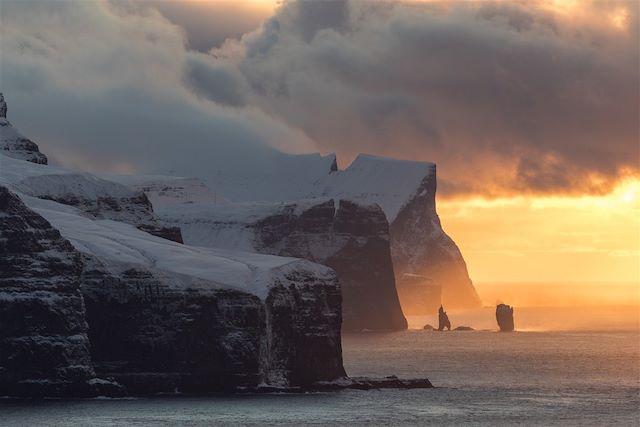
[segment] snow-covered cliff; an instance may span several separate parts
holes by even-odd
[[[1,92],[0,95],[0,151],[7,156],[40,164],[47,164],[48,160],[46,156],[40,152],[37,144],[20,134],[7,119],[7,105]]]
[[[153,211],[152,204],[142,191],[135,191],[121,184],[99,178],[87,173],[80,173],[62,168],[39,164],[27,164],[23,161],[1,155],[0,160],[0,183],[10,186],[20,193],[43,199],[53,200],[60,203],[76,207],[92,218],[99,219],[109,219],[131,224],[142,230],[161,237],[178,242],[182,242],[182,237],[179,228],[169,226],[157,218]]]
[[[400,306],[395,287],[389,240],[389,227],[384,214],[377,205],[365,205],[343,200],[317,198],[288,203],[275,203],[269,202],[237,204],[188,203],[184,204],[166,203],[157,208],[158,214],[168,223],[181,227],[186,242],[192,245],[251,251],[282,256],[293,256],[317,262],[335,269],[341,282],[343,299],[343,328],[350,331],[371,330],[392,330],[405,329],[407,325]]]
[[[282,170],[278,183],[287,182],[292,184],[282,186],[281,191],[253,191],[252,188],[265,188],[270,182],[253,183],[249,181],[244,183],[243,191],[235,191],[230,204],[223,193],[210,191],[208,197],[199,185],[196,190],[180,184],[182,179],[165,177],[138,177],[133,185],[130,177],[113,178],[141,189],[153,189],[148,196],[158,198],[157,211],[164,220],[181,228],[186,240],[196,245],[228,247],[245,250],[256,250],[267,253],[291,253],[322,263],[326,262],[326,254],[305,253],[300,244],[285,238],[277,248],[262,245],[256,241],[255,224],[268,217],[279,216],[283,220],[282,211],[292,205],[297,212],[329,200],[351,201],[360,206],[379,205],[389,225],[389,240],[397,289],[404,307],[410,314],[424,314],[443,303],[452,308],[471,308],[480,306],[480,300],[469,277],[464,259],[457,245],[443,230],[436,209],[436,167],[434,163],[398,160],[360,154],[346,170],[336,170],[334,156],[332,162],[326,161],[333,156],[318,157],[319,166],[311,168],[314,172],[321,166],[326,167],[325,173],[310,180],[307,174],[296,177],[296,168]],[[224,174],[217,174],[215,184],[217,189],[228,189],[230,182]],[[338,244],[334,241],[315,245],[329,252],[337,253]],[[442,295],[438,301],[421,301],[420,298],[432,298]],[[163,199],[157,197],[161,188],[166,190]],[[313,235],[318,230],[308,228],[307,235]],[[378,300],[378,306],[386,305],[388,300]],[[424,278],[422,285],[416,281],[417,276]],[[361,263],[367,263],[366,256],[360,256]],[[362,221],[366,224],[368,214],[363,214]],[[345,309],[349,309],[350,304],[346,296]]]
[[[157,228],[173,230],[157,218],[146,195],[123,185],[91,175],[9,157],[0,153],[0,364],[0,395],[85,396],[100,394],[174,392],[203,392],[274,387],[306,387],[319,381],[331,381],[344,377],[340,335],[342,319],[340,285],[333,269],[300,259],[188,246],[168,239]],[[97,379],[95,375],[114,378],[119,384]]]
[[[3,306],[3,333],[9,333],[8,322],[19,319],[18,312],[36,317],[35,307],[50,306],[59,299],[68,305],[63,308],[76,325],[71,340],[56,344],[55,348],[68,354],[80,354],[70,346],[81,346],[85,354],[78,356],[86,368],[85,379],[90,379],[94,367],[98,374],[114,378],[132,393],[182,390],[188,392],[233,390],[241,387],[254,388],[261,384],[276,386],[303,386],[344,376],[341,354],[341,294],[336,275],[331,269],[300,259],[190,247],[151,235],[122,222],[89,218],[77,208],[21,194],[20,198],[28,205],[14,217],[20,220],[33,216],[39,218],[63,243],[73,259],[65,269],[51,247],[41,249],[52,259],[50,265],[58,283],[71,283],[69,291],[61,287],[46,289],[42,280],[25,281],[21,266],[31,263],[27,271],[37,275],[42,268],[32,266],[41,259],[39,246],[43,236],[36,233],[39,243],[30,243],[22,233],[5,236],[7,257],[3,258],[3,290],[8,289],[12,295]],[[3,345],[4,360],[0,360],[0,373],[14,372],[12,361],[19,355]],[[28,304],[22,304],[15,293],[29,293]],[[9,382],[5,394],[17,394],[17,388]],[[64,395],[75,394],[75,388],[58,393]],[[88,353],[87,332],[91,343],[91,359]],[[76,302],[62,292],[72,292]],[[15,201],[20,199],[2,187]],[[25,244],[24,254],[15,251]],[[26,332],[18,331],[21,342]],[[42,394],[51,394],[48,389],[41,389]]]

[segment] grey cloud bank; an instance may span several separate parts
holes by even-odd
[[[244,164],[255,169],[268,168],[282,152],[337,152],[342,166],[360,152],[438,162],[444,193],[567,192],[602,192],[623,174],[638,173],[639,143],[638,3],[631,2],[580,2],[573,10],[557,11],[545,2],[447,2],[426,4],[334,0],[322,2],[286,2],[260,28],[207,53],[189,50],[186,35],[202,34],[201,46],[219,46],[219,38],[207,43],[205,34],[195,28],[181,29],[176,18],[155,4],[79,2],[2,2],[2,86],[10,104],[14,123],[62,162],[106,170],[129,170],[185,173]]]

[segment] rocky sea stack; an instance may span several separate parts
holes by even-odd
[[[513,307],[505,304],[498,304],[496,308],[496,319],[501,333],[502,332],[513,332],[515,328],[514,329],[514,324]]]

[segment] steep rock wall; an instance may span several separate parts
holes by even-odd
[[[98,394],[103,383],[97,380],[91,363],[84,304],[80,289],[80,275],[82,268],[81,256],[68,241],[42,217],[26,207],[19,198],[0,185],[0,395],[29,396],[89,396]]]
[[[404,278],[408,275],[418,275],[429,279],[425,286],[438,285],[441,289],[442,304],[450,308],[470,308],[480,306],[480,300],[469,277],[466,264],[459,249],[455,243],[443,230],[436,209],[435,197],[437,185],[435,167],[431,173],[425,176],[414,194],[400,210],[390,227],[392,257],[400,295],[409,305],[414,296],[408,292],[409,282]],[[407,287],[403,288],[403,283],[407,283]]]
[[[389,227],[384,214],[378,206],[360,204],[345,200],[338,201],[312,199],[312,200],[280,204],[212,205],[176,205],[158,211],[160,216],[168,222],[181,228],[186,242],[193,245],[255,251],[261,253],[302,258],[331,267],[337,272],[341,284],[343,303],[343,329],[348,331],[375,330],[397,330],[406,329],[407,323],[401,309],[396,290],[389,241]]]

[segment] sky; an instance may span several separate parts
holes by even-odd
[[[460,246],[474,282],[537,281],[589,282],[640,281],[640,142],[639,2],[627,1],[534,0],[530,1],[391,1],[335,0],[318,1],[222,0],[73,1],[3,0],[0,4],[0,86],[9,103],[11,121],[57,163],[92,171],[134,173],[204,170],[214,164],[245,164],[257,169],[283,153],[337,153],[340,167],[346,167],[359,152],[438,163],[438,208],[444,228]]]

